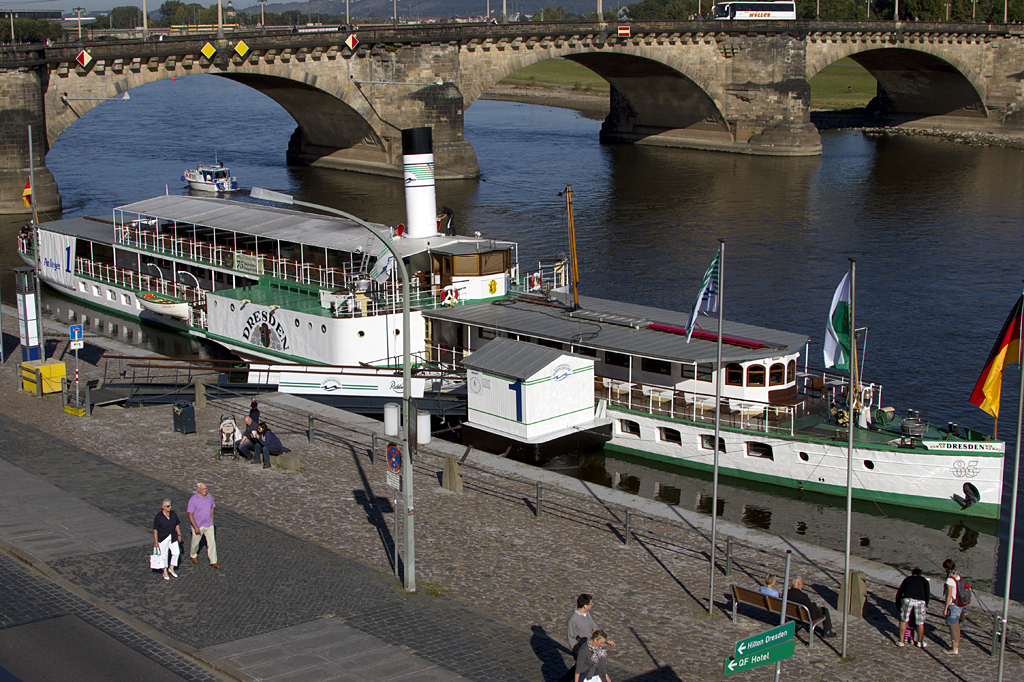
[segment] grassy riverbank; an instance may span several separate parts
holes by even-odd
[[[564,59],[552,59],[527,66],[504,79],[491,94],[491,98],[532,103],[542,103],[589,112],[595,109],[595,98],[604,98],[603,110],[607,113],[608,82],[592,71],[572,61]],[[847,110],[864,108],[876,92],[876,81],[865,69],[849,58],[845,58],[823,69],[811,81],[811,108],[815,110]],[[578,104],[566,104],[574,100]]]

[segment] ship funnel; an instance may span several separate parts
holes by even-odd
[[[432,130],[429,126],[402,130],[402,140],[405,193],[407,213],[407,227],[405,235],[410,238],[425,238],[437,235],[437,221],[434,174],[434,158],[432,150]]]

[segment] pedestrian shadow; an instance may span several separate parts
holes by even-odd
[[[661,666],[647,672],[627,678],[622,682],[681,682],[681,679],[671,666]]]
[[[571,657],[571,650],[549,636],[541,625],[535,625],[531,627],[532,633],[529,643],[535,654],[542,664],[541,673],[544,682],[564,682],[567,678],[570,682],[572,678],[568,677],[571,667],[566,665],[563,654]]]

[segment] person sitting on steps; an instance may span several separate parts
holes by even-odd
[[[258,464],[262,456],[263,464],[263,468],[271,468],[270,457],[271,452],[280,452],[284,450],[284,446],[278,437],[271,430],[265,422],[261,422],[257,429],[257,437],[253,459],[253,463]]]

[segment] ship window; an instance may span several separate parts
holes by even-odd
[[[872,470],[874,469],[874,465],[873,461],[869,460],[864,460],[863,464],[866,469]]]
[[[101,296],[101,288],[98,286],[94,285],[93,288],[93,295],[97,296]]]
[[[294,321],[295,328],[300,326],[300,322],[298,318],[297,317]]]
[[[235,305],[233,302],[230,306],[231,313],[235,311]]]
[[[693,380],[696,376],[696,364],[682,363],[681,366],[681,375],[682,379],[687,380]]]
[[[747,457],[753,457],[774,460],[773,450],[771,446],[763,443],[755,442],[747,442]]]
[[[79,288],[82,293],[87,292],[87,286],[85,282],[80,282],[79,284]]]
[[[478,328],[478,338],[488,340],[496,338],[496,330],[492,329],[482,328]]]
[[[726,366],[726,385],[735,386],[743,386],[743,370],[740,364],[735,363],[731,363]]]
[[[769,371],[769,386],[775,386],[785,384],[785,374],[786,374],[784,365],[780,363],[777,363],[772,365]]]
[[[364,338],[365,336],[365,331],[360,330],[360,331],[357,332],[357,336],[360,338]]]
[[[395,329],[394,332],[394,336],[398,337],[400,334],[401,330],[399,329]]]
[[[308,324],[308,329],[311,330],[313,329],[312,324],[310,321]]]
[[[643,371],[653,373],[671,376],[671,363],[666,361],[647,358],[642,358],[641,363],[641,368]]]
[[[800,452],[799,455],[800,460],[804,462],[808,462],[809,461],[809,457],[808,453],[804,452]]]
[[[113,290],[109,289],[108,289],[106,293],[107,293],[107,299],[111,301],[115,301],[116,299],[116,294]]]
[[[597,350],[592,348],[584,347],[576,347],[575,352],[581,355],[589,357],[597,357]]]
[[[697,380],[710,383],[713,379],[713,365],[709,363],[705,364],[697,364]]]
[[[324,323],[321,327],[321,329],[322,333],[326,333],[327,329],[325,324]]]
[[[748,367],[747,374],[747,386],[762,387],[765,385],[765,368],[761,365],[752,365]]]
[[[506,269],[506,261],[507,251],[495,251],[486,253],[480,255],[480,275],[502,274]]]
[[[701,437],[701,445],[703,449],[710,450],[714,450],[714,436],[711,434],[703,434]],[[719,440],[719,452],[724,453],[726,452],[726,448],[724,439],[720,437]]]
[[[630,420],[623,419],[619,421],[619,429],[622,434],[626,434],[638,437],[640,437],[640,426],[637,422]]]
[[[681,433],[676,429],[661,427],[659,431],[661,441],[678,445],[682,445]]]
[[[537,343],[539,345],[559,350],[562,350],[562,345],[560,342],[546,339],[538,339]]]
[[[796,376],[796,364],[795,360],[791,360],[788,364],[787,369],[787,383],[791,383],[795,382]]]
[[[122,297],[122,303],[125,305],[129,305],[131,304],[131,300],[129,295],[127,294],[123,294]]]
[[[478,276],[480,273],[480,261],[478,255],[474,254],[472,255],[457,255],[453,257],[453,276]]]
[[[625,354],[607,351],[605,353],[605,363],[609,365],[621,367],[629,367],[629,356]]]

